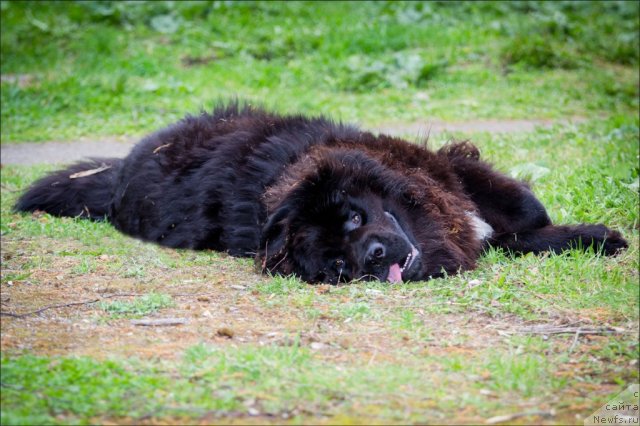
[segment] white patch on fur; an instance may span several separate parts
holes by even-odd
[[[483,241],[490,237],[493,233],[493,228],[476,214],[472,212],[467,212],[467,214],[471,220],[471,224],[475,232],[477,240]]]

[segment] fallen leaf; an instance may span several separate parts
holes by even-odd
[[[167,144],[161,145],[156,148],[153,150],[153,154],[155,154],[161,150],[168,147],[172,145],[173,144],[169,143]]]
[[[230,339],[234,337],[235,333],[233,330],[227,327],[222,327],[216,331],[216,335],[221,337],[225,337]]]
[[[112,166],[103,163],[100,167],[93,169],[88,170],[75,173],[70,175],[69,178],[72,179],[80,178],[85,177],[99,173],[100,173],[111,168]]]

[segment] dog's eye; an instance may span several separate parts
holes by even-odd
[[[348,216],[348,218],[344,224],[344,229],[348,232],[352,231],[362,226],[363,222],[363,218],[361,214],[357,212],[353,211],[351,211]]]

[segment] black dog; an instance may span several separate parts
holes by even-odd
[[[17,211],[42,211],[61,216],[84,216],[97,220],[107,219],[122,232],[167,246],[225,251],[237,256],[254,256],[264,272],[296,275],[309,282],[344,282],[356,279],[375,279],[392,282],[423,280],[472,268],[486,243],[518,253],[565,250],[575,247],[592,247],[610,256],[628,245],[619,233],[600,225],[555,226],[527,185],[493,170],[490,165],[480,160],[477,148],[467,143],[451,144],[435,152],[390,136],[376,135],[322,118],[277,115],[256,108],[234,104],[183,120],[140,141],[125,159],[94,159],[54,173],[40,180],[17,201]]]

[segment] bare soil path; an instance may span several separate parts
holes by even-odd
[[[123,157],[127,155],[131,148],[139,139],[123,137],[110,137],[97,140],[58,141],[35,143],[1,144],[1,164],[65,164],[91,157]],[[568,121],[556,121],[544,119],[518,120],[479,120],[460,122],[419,122],[406,124],[396,123],[382,123],[372,129],[378,132],[398,136],[424,136],[428,134],[432,136],[451,133],[474,133],[478,132],[505,133],[530,132],[540,127],[545,128],[558,124],[578,123],[585,120],[581,118],[574,118]]]

